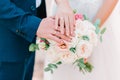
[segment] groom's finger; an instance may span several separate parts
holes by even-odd
[[[54,35],[62,39],[70,42],[71,40],[71,38],[67,36],[60,33],[61,32],[56,31],[53,35]]]
[[[51,18],[55,20],[55,16],[51,16],[48,18]]]
[[[49,35],[49,39],[50,39],[60,44],[64,44],[63,40],[62,40],[59,38],[53,35]]]

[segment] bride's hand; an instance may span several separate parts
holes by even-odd
[[[58,4],[58,7],[57,12],[55,16],[56,20],[55,21],[56,29],[59,29],[61,33],[66,35],[69,36],[74,36],[74,32],[75,26],[74,27],[75,23],[75,20],[73,11],[69,4],[70,3],[65,2],[67,3],[63,2],[60,4]]]

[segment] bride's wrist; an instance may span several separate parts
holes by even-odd
[[[69,1],[67,0],[55,0],[58,7],[59,6],[69,6]]]

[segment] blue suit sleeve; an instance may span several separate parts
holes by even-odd
[[[28,12],[23,11],[22,9],[17,7],[14,3],[10,2],[10,0],[4,0],[0,2],[0,24],[1,28],[2,26],[8,29],[18,35],[22,37],[27,40],[27,41],[32,42],[35,37],[36,33],[36,32],[41,21],[41,19],[35,16]]]

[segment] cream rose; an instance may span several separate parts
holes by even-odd
[[[93,49],[93,45],[86,41],[82,41],[77,45],[76,50],[76,54],[81,58],[86,58],[90,57],[91,54]]]

